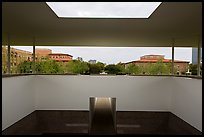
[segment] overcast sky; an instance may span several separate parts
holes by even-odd
[[[123,17],[134,18],[145,18],[149,17],[152,13],[161,3],[162,2],[46,2],[57,15],[59,17],[101,17],[103,18],[110,17],[125,18]]]
[[[73,59],[76,59],[78,57],[82,57],[84,61],[95,60],[108,64],[115,64],[121,62],[127,62],[137,60],[139,60],[141,56],[150,54],[154,54],[165,55],[166,60],[167,59],[171,59],[171,48],[165,47],[152,47],[154,48],[146,47],[68,47],[62,46],[64,47],[44,46],[36,46],[36,48],[47,48],[52,50],[52,53],[64,53],[69,54],[73,56]],[[175,48],[175,59],[179,60],[183,60],[192,62],[192,48]],[[32,47],[24,46],[13,46],[13,47],[24,50],[32,52]]]

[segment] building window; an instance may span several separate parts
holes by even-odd
[[[31,67],[29,66],[32,66],[32,61],[30,57],[31,55],[32,57],[32,53],[33,47],[31,46],[11,46],[11,55],[10,59],[11,63],[11,74],[17,74],[28,73],[32,72],[29,68],[29,70],[26,69]],[[12,53],[15,53],[13,57],[12,54]]]
[[[2,74],[7,74],[8,72],[8,46],[6,45],[2,45]]]

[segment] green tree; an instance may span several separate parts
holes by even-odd
[[[21,63],[17,65],[17,73],[32,73],[32,68],[33,62],[29,61],[23,61],[25,62],[21,62]]]
[[[154,63],[150,63],[144,66],[144,71],[145,69],[146,74],[153,75],[159,75],[170,74],[171,70],[170,65],[169,63],[163,63],[163,60],[159,60],[158,62]]]
[[[82,74],[86,74],[89,70],[88,63],[83,61],[75,60],[73,60],[69,62],[66,64],[66,71],[67,73]]]
[[[189,71],[190,71],[192,75],[197,75],[197,66],[199,65],[195,64],[190,64],[189,67]],[[202,62],[200,65],[200,73],[202,76]]]
[[[61,70],[59,63],[57,61],[50,59],[48,59],[44,61],[37,61],[36,64],[36,73],[52,74],[57,74],[62,73],[62,68]]]
[[[110,65],[105,66],[105,71],[109,74],[118,74],[120,71],[120,67],[119,66],[114,64],[110,64]]]
[[[142,72],[142,67],[135,64],[130,64],[128,65],[127,65],[126,69],[126,73],[129,74],[141,74]]]
[[[101,73],[104,69],[104,65],[106,64],[99,62],[95,63],[97,64],[89,64],[91,63],[88,64],[89,68],[89,73],[92,74],[97,74]]]
[[[189,67],[189,69],[192,75],[197,75],[197,64],[190,64]]]
[[[116,74],[127,74],[126,71],[125,66],[126,65],[120,62],[116,65],[118,67],[120,71]]]

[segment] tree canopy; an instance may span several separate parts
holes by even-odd
[[[128,74],[139,75],[143,74],[150,75],[169,75],[171,72],[171,62],[167,63],[163,63],[162,60],[157,61],[159,62],[153,63],[149,63],[144,65],[142,64],[125,64],[121,63],[115,64],[111,64],[107,65],[101,62],[97,62],[96,64],[92,64],[81,60],[72,60],[68,62],[58,62],[54,60],[47,58],[42,61],[38,60],[37,59],[35,69],[36,67],[36,73],[41,74],[41,73],[50,74],[99,74],[104,71],[109,74]],[[33,65],[32,61],[25,61],[20,63],[17,67],[17,68],[18,73],[31,73],[32,71],[32,65]],[[197,74],[197,65],[192,65],[191,63],[190,68],[190,70],[194,76]],[[201,66],[201,71],[202,69],[202,64]],[[175,68],[175,73],[176,71],[176,66]]]

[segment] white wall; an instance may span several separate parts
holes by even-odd
[[[100,97],[116,97],[116,107],[118,111],[170,111],[178,116],[182,119],[198,129],[202,132],[202,80],[198,79],[189,79],[181,77],[165,77],[143,76],[83,76],[49,75],[38,75],[34,76],[26,76],[18,77],[2,78],[2,85],[3,83],[2,92],[2,129],[4,129],[35,110],[83,110],[89,110],[89,97],[93,96]]]
[[[192,125],[202,132],[202,80],[197,79],[183,78],[175,78],[177,77],[173,78],[172,89],[173,87],[172,94],[172,101],[171,112],[173,113],[188,123]]]
[[[16,77],[12,77],[2,78],[2,130],[10,126],[27,115],[31,113],[35,110],[34,103],[34,87],[33,87],[35,83],[34,78],[33,76],[21,76],[23,77],[18,76]]]
[[[54,76],[46,75],[38,75],[36,83],[37,84],[36,95],[36,109],[42,110],[46,109],[50,110],[57,109],[88,110],[89,108],[89,97],[93,96],[98,97],[116,97],[116,106],[117,110],[127,110],[138,111],[142,110],[151,111],[169,111],[170,103],[171,92],[171,88],[168,83],[169,83],[171,78],[167,77],[148,77],[143,76],[139,77],[131,76],[60,76],[52,75]]]

